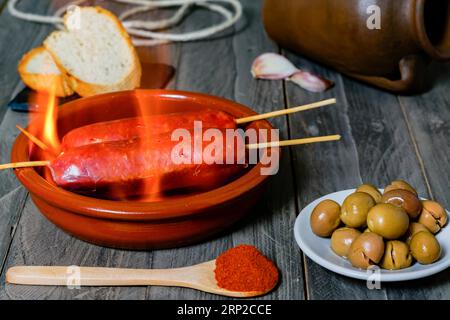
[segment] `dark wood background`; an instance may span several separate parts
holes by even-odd
[[[59,287],[18,286],[5,284],[5,271],[13,265],[69,265],[150,268],[167,268],[189,265],[212,259],[228,248],[241,243],[254,244],[278,264],[282,277],[279,287],[264,299],[450,299],[450,270],[418,281],[382,285],[381,290],[368,290],[365,282],[354,280],[329,272],[304,256],[296,244],[293,235],[294,220],[300,209],[321,195],[340,190],[354,187],[363,182],[369,182],[382,187],[394,179],[404,179],[412,183],[424,197],[434,198],[450,208],[450,156],[450,91],[450,64],[434,64],[430,66],[430,91],[414,96],[396,96],[354,81],[340,74],[282,50],[265,35],[260,16],[261,0],[242,0],[246,16],[233,30],[211,40],[184,44],[172,44],[145,50],[159,62],[170,64],[177,70],[168,87],[217,95],[240,102],[260,112],[265,112],[333,97],[338,99],[338,105],[273,120],[284,138],[291,138],[340,133],[344,137],[341,142],[295,147],[284,153],[279,174],[273,178],[265,198],[255,209],[254,218],[236,227],[234,231],[201,244],[177,249],[139,252],[107,249],[80,241],[59,230],[41,215],[11,171],[0,171],[0,299],[216,299],[220,297],[187,289],[151,287],[117,288],[105,287],[74,289]],[[22,85],[16,70],[17,62],[25,52],[41,43],[53,27],[16,20],[3,8],[0,17],[0,142],[0,163],[8,162],[13,141],[17,135],[16,124],[26,125],[28,115],[7,110],[6,104]],[[250,74],[250,66],[255,56],[268,51],[285,53],[297,66],[322,74],[335,82],[335,87],[323,94],[309,93],[290,83],[279,81],[254,81]],[[205,25],[220,18],[199,9],[177,29],[184,30]],[[21,2],[20,8],[34,12],[50,13],[64,1],[28,1]],[[124,9],[123,5],[100,3],[117,13]]]

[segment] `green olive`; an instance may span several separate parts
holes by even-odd
[[[390,185],[389,185],[384,189],[384,193],[391,192],[389,191],[401,189],[409,191],[418,196],[418,194],[416,190],[409,184],[406,182],[402,180],[394,180],[396,181],[392,181]]]
[[[372,265],[379,263],[384,253],[384,243],[382,237],[372,232],[366,232],[368,233],[363,233],[354,240],[351,246],[348,254],[348,258],[352,265],[357,268],[366,269]]]
[[[422,231],[417,233],[412,237],[410,245],[410,249],[413,256],[419,263],[424,264],[430,264],[438,260],[440,256],[441,252],[440,244],[437,240],[434,235],[426,231]]]
[[[411,219],[416,219],[420,213],[422,208],[422,204],[420,200],[416,195],[409,191],[401,189],[398,189],[383,193],[382,203],[389,203],[404,209]]]
[[[409,245],[412,238],[415,234],[421,231],[429,231],[425,226],[421,224],[416,222],[411,222],[413,223],[410,223],[407,233],[406,243]]]
[[[386,242],[386,249],[383,258],[381,262],[381,267],[385,269],[394,270],[402,269],[411,266],[412,262],[412,257],[408,245],[403,242],[395,240]]]
[[[370,184],[361,184],[356,190],[356,192],[363,192],[368,194],[372,196],[376,203],[380,203],[382,198],[382,196],[379,190],[374,186]]]
[[[430,232],[435,233],[439,232],[441,228],[445,226],[447,222],[447,214],[444,208],[438,203],[434,201],[428,200],[422,201],[423,207],[422,212],[419,218],[418,222],[424,225]]]
[[[347,257],[350,247],[353,242],[361,233],[361,232],[353,228],[344,227],[338,229],[333,232],[331,239],[331,247],[334,252],[338,255],[342,257]]]
[[[313,232],[317,235],[321,237],[329,237],[333,232],[340,224],[340,205],[334,201],[330,200],[324,200],[317,205],[314,209],[311,215],[310,220],[311,227]]]
[[[367,219],[367,224],[370,230],[389,240],[393,240],[399,238],[405,234],[409,226],[409,218],[405,211],[401,208],[395,206],[391,204],[382,204],[378,204],[369,211]]]
[[[358,228],[366,226],[367,215],[369,210],[375,205],[375,200],[369,194],[362,192],[355,192],[347,197],[344,202],[341,208],[341,214],[340,219],[349,227]]]

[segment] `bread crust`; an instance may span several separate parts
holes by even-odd
[[[20,61],[18,65],[18,71],[20,76],[22,80],[26,85],[34,90],[38,91],[51,92],[53,84],[55,87],[55,92],[56,96],[61,97],[66,97],[74,94],[74,90],[72,90],[69,77],[61,70],[59,75],[55,74],[46,74],[32,73],[27,70],[27,66],[34,57],[43,53],[47,50],[43,47],[38,47],[31,50],[24,55]]]
[[[104,93],[125,90],[132,90],[140,87],[141,77],[142,71],[140,61],[133,45],[131,39],[119,19],[114,14],[107,10],[97,6],[95,7],[82,7],[81,10],[94,10],[98,13],[108,16],[113,22],[125,40],[132,54],[133,64],[134,66],[126,77],[119,82],[111,85],[89,83],[79,79],[65,69],[58,57],[52,50],[48,43],[47,39],[61,32],[68,32],[66,31],[56,31],[50,34],[44,42],[44,46],[50,53],[54,59],[58,67],[65,72],[69,76],[72,89],[83,97]],[[67,26],[68,13],[64,17],[64,22]]]

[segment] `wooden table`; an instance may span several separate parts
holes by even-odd
[[[398,96],[369,87],[295,55],[285,52],[266,37],[260,17],[261,0],[242,0],[246,17],[230,32],[211,40],[185,44],[175,44],[149,49],[149,53],[159,52],[159,61],[176,67],[176,75],[168,87],[212,94],[240,102],[260,112],[264,112],[333,97],[338,99],[338,105],[274,120],[284,139],[340,133],[344,138],[340,142],[294,147],[284,153],[279,174],[272,179],[266,197],[255,210],[254,218],[238,226],[231,232],[201,244],[179,249],[135,252],[109,249],[89,244],[72,237],[55,227],[41,215],[11,171],[0,172],[0,299],[216,299],[220,297],[187,289],[154,287],[114,288],[107,287],[72,289],[60,287],[15,286],[5,284],[5,271],[13,265],[74,265],[142,268],[168,268],[188,265],[212,259],[226,249],[241,243],[254,244],[276,262],[282,274],[280,287],[261,299],[450,299],[450,269],[427,279],[405,283],[382,284],[381,290],[369,290],[365,282],[354,280],[329,272],[304,256],[296,244],[293,235],[294,220],[301,208],[319,196],[335,191],[354,187],[363,182],[384,186],[397,177],[411,182],[423,196],[436,199],[450,208],[450,64],[431,65],[430,91],[418,96]],[[27,125],[27,114],[7,110],[6,105],[21,84],[16,69],[17,62],[26,51],[40,44],[52,27],[16,20],[4,8],[0,16],[0,142],[0,163],[8,162],[13,141],[17,135],[16,124]],[[299,66],[322,74],[335,82],[335,87],[323,94],[309,93],[290,83],[279,81],[255,81],[250,74],[250,66],[255,56],[268,51],[284,53]],[[199,10],[180,26],[180,30],[204,25],[219,18]],[[41,13],[52,12],[56,6],[47,1],[23,1],[20,8]],[[123,6],[110,4],[109,9],[119,13]],[[65,1],[52,1],[59,4]]]

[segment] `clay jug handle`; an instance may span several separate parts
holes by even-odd
[[[350,76],[377,86],[394,92],[403,93],[418,91],[422,88],[425,69],[425,59],[419,56],[407,56],[400,60],[399,66],[401,78],[398,80],[392,80],[387,78],[374,76],[367,76],[355,74],[349,74]]]
[[[450,1],[422,0],[416,0],[415,20],[414,23],[416,38],[418,43],[421,47],[432,59],[441,60],[450,60]]]

